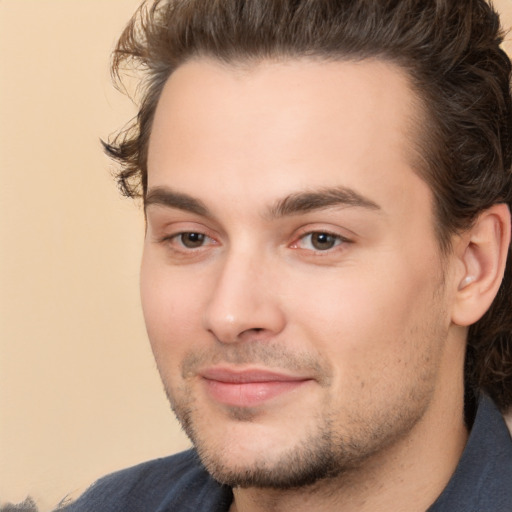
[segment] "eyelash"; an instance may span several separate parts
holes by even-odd
[[[187,247],[183,241],[183,237],[186,236],[197,235],[203,241],[209,240],[215,243],[214,239],[206,234],[200,231],[183,231],[172,235],[163,237],[161,240],[162,243],[172,243],[177,242],[179,245],[181,250],[189,252],[200,249],[206,244],[202,243],[196,247]]]
[[[290,246],[290,248],[308,251],[314,254],[330,253],[336,250],[341,245],[352,243],[352,241],[338,234],[324,230],[307,231],[300,235]],[[191,253],[200,250],[207,245],[217,245],[215,239],[200,231],[184,231],[172,235],[163,237],[161,240],[162,243],[177,243],[179,247],[173,248],[178,251]],[[194,246],[187,246],[184,240],[184,236],[197,237],[197,241],[198,245]],[[328,247],[320,248],[314,246],[315,242],[314,237],[318,237],[316,241],[322,243],[321,238],[325,236]],[[309,238],[309,242],[310,248],[301,247],[302,243]],[[191,244],[194,245],[194,239]]]
[[[303,233],[291,246],[292,249],[306,250],[318,255],[327,254],[337,250],[339,246],[352,243],[352,241],[345,237],[339,234],[324,230],[314,230]],[[314,243],[313,236],[326,236],[333,244],[332,246],[320,249],[313,246]],[[309,236],[310,240],[309,244],[314,248],[307,249],[300,246]]]

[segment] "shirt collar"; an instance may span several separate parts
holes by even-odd
[[[469,438],[458,465],[451,479],[443,492],[427,512],[439,512],[443,511],[458,512],[467,512],[487,510],[512,510],[512,441],[510,433],[500,412],[489,397],[481,395],[476,416]]]

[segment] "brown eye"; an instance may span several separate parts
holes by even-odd
[[[179,239],[181,243],[184,247],[192,249],[201,247],[204,244],[206,237],[203,233],[189,232],[179,234]]]
[[[340,246],[352,243],[351,241],[341,235],[322,231],[312,231],[301,236],[299,240],[292,245],[292,248],[302,249],[316,253],[327,252]]]
[[[326,233],[319,232],[317,233],[312,233],[308,236],[310,236],[310,242],[312,247],[316,250],[323,251],[331,249],[339,243],[339,237]]]

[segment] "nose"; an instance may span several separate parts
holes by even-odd
[[[204,328],[212,333],[219,342],[226,343],[235,343],[254,338],[263,339],[268,339],[281,332],[285,324],[285,317],[280,304],[279,296],[277,292],[276,273],[269,262],[256,257],[245,254],[231,254],[226,259],[219,270],[204,314],[203,321]]]

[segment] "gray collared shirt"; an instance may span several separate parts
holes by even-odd
[[[455,472],[443,492],[427,512],[512,512],[512,441],[510,433],[502,416],[492,401],[487,396],[481,396],[476,417],[466,446]]]
[[[101,479],[74,503],[64,509],[67,512],[228,512],[232,501],[232,490],[228,487],[219,485],[205,470],[193,449],[173,456],[148,462],[113,474]],[[502,416],[492,401],[485,396],[481,396],[477,412],[467,444],[454,474],[443,492],[427,512],[512,512],[512,439]]]

